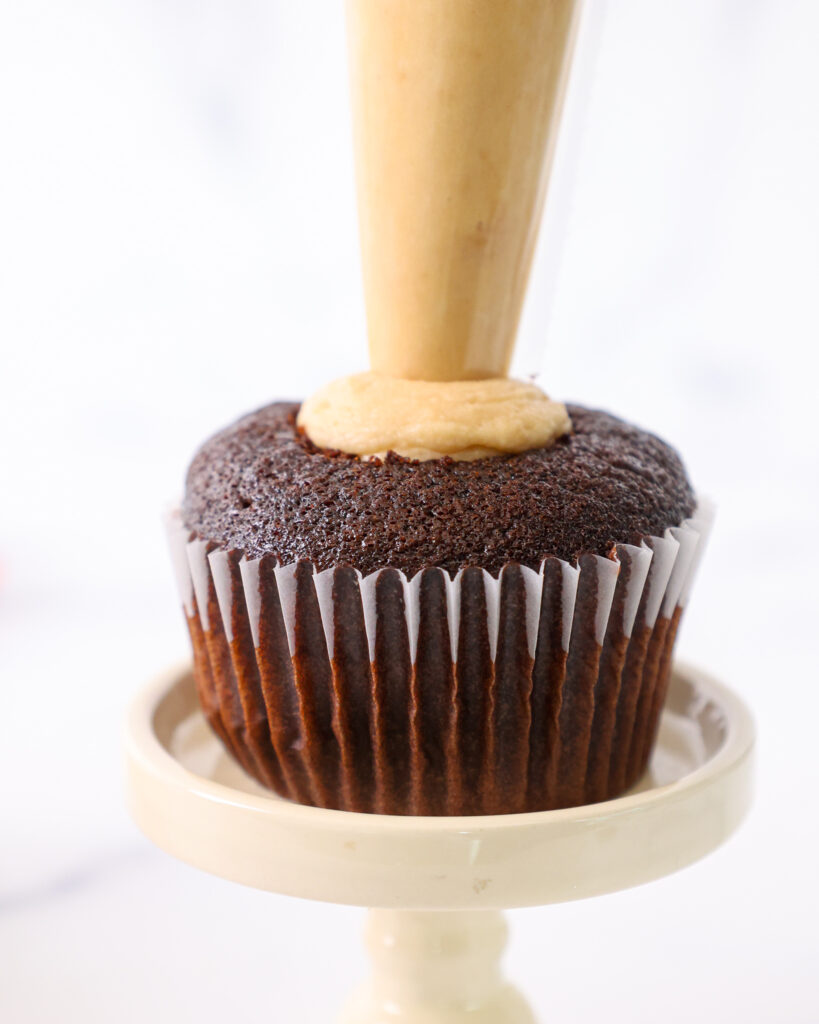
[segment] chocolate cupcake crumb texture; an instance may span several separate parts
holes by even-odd
[[[660,439],[604,412],[569,405],[574,432],[550,447],[501,458],[459,463],[446,459],[417,463],[391,454],[384,460],[368,461],[315,448],[295,426],[298,404],[274,403],[248,415],[205,442],[188,469],[183,515],[185,526],[200,538],[253,557],[273,553],[283,565],[307,558],[320,570],[346,564],[366,574],[389,565],[411,575],[427,566],[436,565],[452,572],[475,564],[495,573],[510,560],[536,569],[549,554],[574,563],[581,553],[610,554],[615,543],[639,542],[644,535],[657,535],[693,514],[696,499],[677,453]]]

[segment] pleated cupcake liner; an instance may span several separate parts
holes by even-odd
[[[193,537],[174,512],[167,523],[171,552],[193,648],[195,679],[203,712],[223,744],[250,775],[285,798],[321,807],[400,815],[467,815],[509,813],[581,805],[615,797],[636,783],[650,761],[668,685],[674,641],[713,518],[712,506],[701,501],[693,518],[635,545],[618,545],[612,558],[582,554],[576,566],[549,556],[538,571],[510,562],[495,577],[482,568],[466,568],[453,577],[438,567],[424,569],[411,578],[390,566],[366,576],[346,565],[317,572],[309,560],[281,566],[272,555],[254,559]]]

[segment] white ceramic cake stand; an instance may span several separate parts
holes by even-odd
[[[507,937],[502,908],[542,905],[594,896],[635,886],[674,872],[712,851],[737,828],[750,803],[754,731],[750,714],[736,695],[697,669],[676,665],[657,745],[648,776],[630,794],[612,801],[560,811],[480,817],[412,818],[332,811],[303,806],[277,798],[250,780],[225,752],[200,713],[189,667],[169,672],[145,689],[132,706],[127,729],[127,784],[130,810],[143,832],[165,851],[202,870],[263,890],[329,902],[370,907],[366,939],[373,963],[373,977],[350,1001],[339,1019],[347,1024],[533,1024],[534,1018],[523,997],[502,978],[499,960]]]

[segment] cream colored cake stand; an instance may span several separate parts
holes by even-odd
[[[646,883],[684,867],[713,850],[737,828],[750,803],[754,732],[750,714],[736,695],[695,668],[676,665],[651,770],[636,790],[618,800],[566,810],[490,817],[410,818],[331,811],[297,805],[273,796],[250,780],[228,757],[200,714],[189,668],[169,672],[152,684],[134,702],[127,725],[127,784],[131,813],[145,834],[167,852],[200,869],[259,889],[317,900],[370,907],[366,939],[373,962],[373,978],[350,1000],[340,1019],[345,1024],[531,1024],[535,1020],[523,997],[502,979],[499,959],[507,938],[502,908],[542,905],[594,896]]]

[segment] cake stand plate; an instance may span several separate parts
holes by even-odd
[[[676,664],[650,770],[636,788],[617,800],[557,811],[478,817],[400,817],[309,808],[278,798],[255,783],[227,755],[200,712],[189,666],[168,672],[146,688],[132,705],[127,724],[127,787],[130,812],[147,837],[174,856],[205,871],[258,889],[323,901],[369,907],[368,945],[374,964],[373,978],[353,998],[340,1018],[346,1024],[530,1024],[535,1020],[522,997],[501,978],[499,962],[507,931],[500,909],[548,904],[594,896],[642,884],[674,872],[711,852],[737,828],[750,804],[754,732],[750,712],[734,693],[696,668]]]

